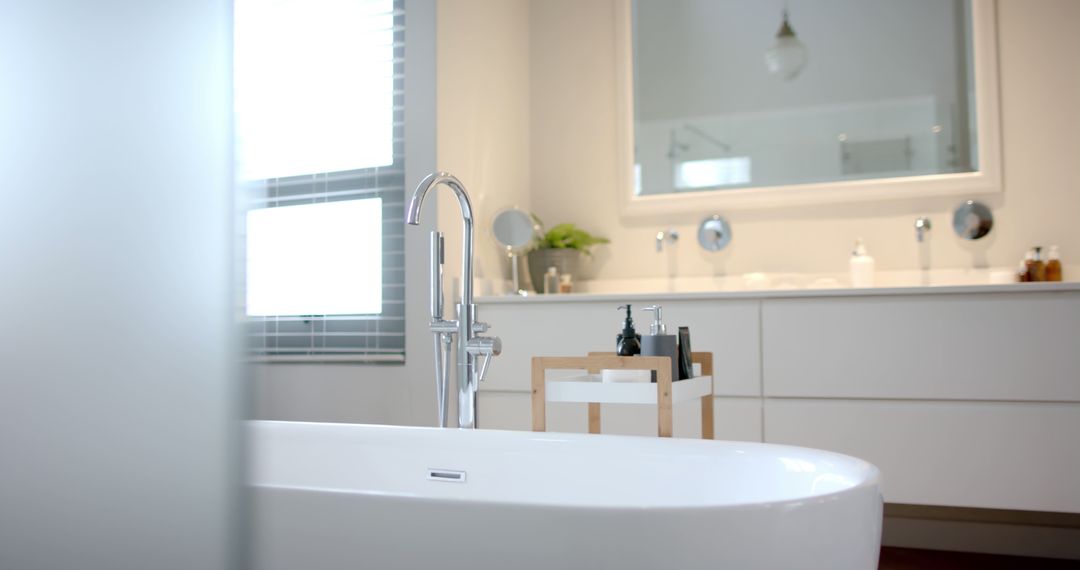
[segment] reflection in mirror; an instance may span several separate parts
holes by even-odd
[[[673,0],[662,2],[634,0],[632,8],[633,102],[636,195],[780,186],[865,179],[977,171],[970,2],[965,0],[788,0]]]

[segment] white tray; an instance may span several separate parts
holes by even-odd
[[[546,380],[545,385],[545,394],[547,402],[580,402],[638,404],[658,404],[657,383],[647,382],[601,382],[598,373],[559,380]],[[699,376],[693,378],[672,382],[672,402],[677,403],[709,395],[712,391],[712,376]]]

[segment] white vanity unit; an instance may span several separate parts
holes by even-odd
[[[530,426],[530,357],[612,349],[620,326],[619,304],[662,304],[668,326],[690,326],[693,350],[714,352],[716,438],[800,445],[844,453],[868,460],[882,469],[886,501],[897,503],[1080,513],[1080,301],[1080,283],[782,291],[608,295],[588,294],[480,299],[486,317],[500,328],[506,349],[480,390],[480,427],[527,430]],[[654,407],[614,406],[603,409],[604,433],[650,434],[656,423]],[[549,431],[587,431],[583,404],[554,404],[548,411]],[[676,412],[675,437],[700,435],[700,416],[694,409]],[[637,318],[640,333],[647,313]]]

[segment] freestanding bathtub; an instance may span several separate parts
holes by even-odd
[[[882,513],[879,472],[874,466],[852,457],[811,449],[765,444],[617,436],[251,421],[254,528],[252,539],[255,568],[262,570],[383,569],[613,569],[874,569],[877,563]]]

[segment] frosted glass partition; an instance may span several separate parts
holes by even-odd
[[[0,125],[0,172],[5,173],[0,212],[0,339],[0,569],[229,570],[244,566],[247,493],[241,488],[246,458],[240,431],[247,379],[241,372],[233,318],[230,243],[232,228],[231,2],[227,0],[156,0],[149,2],[89,2],[82,0],[4,2],[0,24]]]

